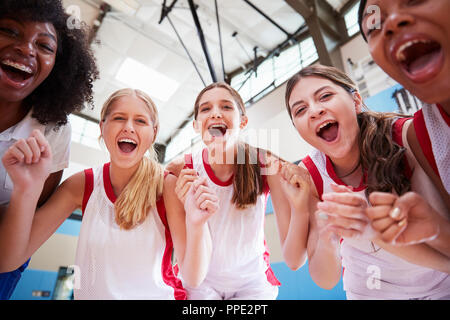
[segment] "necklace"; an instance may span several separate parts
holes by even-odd
[[[337,176],[341,179],[346,177],[352,174],[353,173],[360,167],[361,162],[360,159],[358,163],[353,170],[348,173],[342,176]]]

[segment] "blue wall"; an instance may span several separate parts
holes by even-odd
[[[11,300],[51,300],[56,282],[57,278],[57,272],[40,270],[26,269],[23,273],[21,278],[18,284],[11,297]],[[33,291],[49,291],[49,297],[43,297],[33,296]]]
[[[278,263],[272,263],[271,266],[277,278],[282,284],[279,288],[279,294],[276,300],[345,300],[346,298],[343,289],[342,278],[335,288],[331,290],[325,290],[317,286],[310,277],[308,270],[308,265],[306,264],[297,271],[291,271],[283,261]],[[57,278],[57,272],[28,269],[24,272],[11,298],[13,300],[50,300],[53,294]],[[32,291],[49,291],[49,297],[37,297],[32,295]]]
[[[382,91],[375,95],[365,99],[364,101],[368,108],[373,111],[382,112],[398,112],[398,106],[395,99],[392,96],[395,91],[404,88],[400,85],[395,85],[388,89]]]
[[[296,271],[290,270],[284,262],[277,263],[272,263],[271,266],[277,278],[282,284],[279,288],[279,294],[276,300],[346,300],[346,296],[343,288],[342,277],[339,282],[333,289],[329,290],[322,289],[314,283],[308,272],[308,264],[306,263],[303,267]]]

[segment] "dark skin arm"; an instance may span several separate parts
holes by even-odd
[[[60,182],[63,174],[63,170],[60,170],[60,171],[50,174],[46,181],[38,202],[38,207],[41,207],[50,197],[53,194]],[[7,209],[7,205],[3,205],[5,206],[0,206],[0,221],[3,216],[3,214],[6,210]]]
[[[49,198],[56,189],[60,182],[62,177],[63,173],[64,170],[60,170],[60,171],[50,174],[46,181],[42,192],[38,202],[38,207],[42,206]],[[2,206],[0,206],[0,220],[2,216],[2,214],[6,209],[6,205]]]

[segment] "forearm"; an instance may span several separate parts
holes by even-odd
[[[206,276],[208,270],[211,257],[212,247],[211,239],[207,223],[201,226],[190,226],[187,222],[186,227],[186,247],[183,260],[180,264],[180,268],[184,281],[191,287],[196,287],[201,284]]]
[[[450,273],[450,260],[449,258],[425,243],[410,245],[402,246],[398,246],[387,244],[379,240],[373,241],[382,248],[391,253],[413,264],[447,273]]]
[[[20,190],[14,189],[11,195],[10,203],[3,215],[0,224],[0,258],[0,272],[5,272],[14,270],[22,264],[29,258],[26,254],[29,243],[33,219],[40,193],[32,190]]]
[[[283,256],[288,267],[293,270],[296,270],[303,266],[306,261],[307,255],[307,245],[308,235],[309,213],[303,211],[308,209],[306,209],[300,209],[304,212],[293,212],[296,210],[292,210],[291,217],[287,234],[283,244],[282,243]]]
[[[450,223],[449,221],[438,214],[437,215],[437,220],[439,227],[439,232],[438,236],[434,239],[427,241],[427,244],[447,257],[450,258]]]
[[[321,288],[329,290],[335,287],[341,277],[342,268],[339,243],[337,239],[331,239],[327,240],[323,239],[319,239],[316,248],[309,258],[309,272],[314,282]]]

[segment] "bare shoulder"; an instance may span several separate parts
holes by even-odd
[[[180,157],[176,159],[175,159],[168,164],[167,165],[165,169],[177,177],[178,177],[179,174],[184,167],[185,166],[185,162],[184,157]]]
[[[85,188],[85,177],[84,170],[75,174],[64,180],[58,189],[66,195],[71,197],[74,202],[78,205],[81,206]]]

